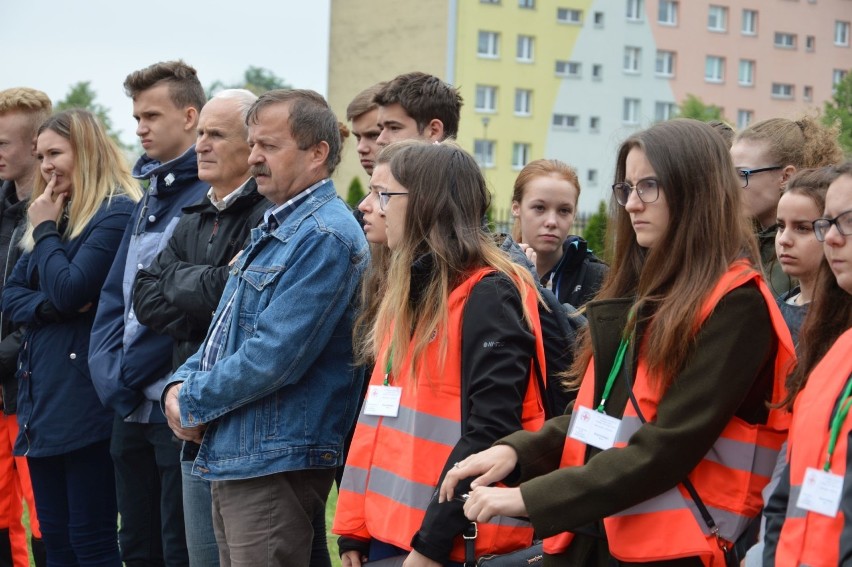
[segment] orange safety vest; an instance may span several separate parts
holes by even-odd
[[[735,541],[762,508],[761,490],[769,481],[789,426],[789,413],[779,410],[770,410],[767,425],[753,425],[733,416],[708,453],[688,477],[716,523],[721,537],[728,542]],[[621,561],[637,563],[700,556],[705,565],[724,566],[724,554],[685,488],[679,486],[603,520],[611,555]],[[773,297],[759,274],[746,261],[736,261],[724,274],[704,302],[696,320],[696,333],[721,299],[732,290],[754,280],[765,299],[778,342],[773,387],[772,404],[780,402],[785,396],[785,379],[795,357],[792,339]],[[647,422],[655,422],[658,404],[665,393],[651,385],[647,365],[640,353],[633,392]],[[624,447],[642,424],[632,403],[628,400],[613,450]],[[584,465],[586,445],[567,436],[559,468]],[[594,409],[594,363],[590,361],[575,404]],[[574,537],[572,533],[566,532],[545,540],[544,549],[549,555],[565,552]]]
[[[776,549],[776,565],[780,567],[805,565],[815,567],[836,567],[839,563],[839,542],[845,519],[840,511],[834,518],[798,508],[796,504],[807,468],[811,467],[823,470],[829,439],[830,423],[834,409],[852,371],[852,328],[840,336],[823,358],[812,371],[805,387],[799,394],[795,402],[788,446],[788,456],[790,472],[790,491],[786,515]],[[831,462],[830,472],[844,477],[846,471],[847,439],[852,429],[852,415],[843,422]]]
[[[428,505],[436,495],[437,483],[453,448],[461,438],[461,332],[464,307],[473,287],[494,269],[484,268],[477,271],[450,293],[445,365],[439,366],[440,336],[431,341],[419,367],[414,370],[415,380],[400,384],[403,390],[397,418],[365,415],[362,409],[348,455],[332,532],[365,540],[376,539],[410,551],[412,537],[420,529]],[[497,516],[488,523],[478,523],[477,556],[487,553],[502,553],[530,545],[533,533],[530,523],[512,518]],[[531,370],[522,410],[523,429],[538,430],[544,422],[544,413],[537,379]],[[530,286],[525,303],[532,319],[538,360],[541,365],[541,375],[545,376],[543,343],[535,290]],[[463,538],[457,537],[451,555],[452,561],[464,561]],[[369,384],[383,384],[386,369],[377,362]],[[382,347],[377,360],[384,361],[387,355],[387,347]],[[401,376],[409,367],[409,359],[403,362]]]

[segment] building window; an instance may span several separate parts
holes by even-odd
[[[656,55],[655,72],[657,76],[664,77],[674,77],[675,61],[675,52],[658,50]]]
[[[491,113],[496,112],[496,105],[497,87],[491,86],[477,85],[476,89],[475,110],[479,112],[487,112]]]
[[[758,13],[756,10],[744,9],[742,13],[742,22],[741,33],[744,35],[757,35],[757,19]]]
[[[480,0],[480,3],[485,4],[490,4],[499,5],[501,2],[501,0]]]
[[[603,68],[602,64],[593,64],[592,67],[592,76],[593,80],[601,80],[602,78]]]
[[[660,0],[658,14],[658,24],[677,26],[678,5],[678,1],[668,0]]]
[[[623,114],[622,119],[625,124],[639,124],[640,109],[641,103],[640,99],[632,98],[625,98],[623,102]]]
[[[531,36],[519,35],[517,39],[517,46],[516,59],[521,62],[532,62],[534,59],[534,38]]]
[[[627,73],[639,73],[640,69],[641,49],[638,47],[626,46],[624,50],[624,59],[623,70]]]
[[[806,37],[806,51],[811,52],[815,51],[815,36],[809,35],[807,36]]]
[[[554,128],[573,130],[577,130],[579,126],[579,116],[575,115],[559,114],[553,114],[552,120],[552,124]]]
[[[628,21],[640,22],[644,20],[643,14],[644,4],[643,0],[627,0],[626,11],[626,16]]]
[[[727,21],[728,11],[727,7],[715,5],[709,6],[708,19],[708,30],[716,32],[725,32],[727,29]]]
[[[791,33],[781,32],[775,32],[774,37],[774,43],[775,47],[789,49],[795,49],[796,45],[796,35]]]
[[[668,120],[676,116],[677,112],[677,108],[676,104],[668,102],[655,102],[655,121],[659,122]]]
[[[580,62],[571,61],[557,60],[555,64],[555,71],[556,75],[562,77],[577,78],[581,77],[582,67]]]
[[[479,31],[478,36],[478,53],[479,57],[492,58],[499,58],[499,33],[488,31]]]
[[[517,116],[527,116],[531,115],[532,97],[533,93],[532,90],[526,89],[515,89],[515,96],[514,111]]]
[[[812,86],[804,86],[803,89],[803,98],[805,102],[811,102],[813,98],[813,90]]]
[[[716,83],[720,83],[724,81],[724,67],[725,59],[717,56],[707,56],[705,62],[705,81]]]
[[[495,143],[493,140],[477,139],[474,142],[474,156],[476,161],[481,168],[490,168],[494,166]]]
[[[557,21],[561,23],[580,24],[582,23],[582,10],[565,8],[557,8]]]
[[[587,182],[591,185],[597,185],[598,181],[598,170],[594,169],[589,169],[587,173]]]
[[[832,77],[832,85],[836,87],[841,81],[843,81],[847,74],[847,70],[841,69],[834,69]]]
[[[602,28],[604,25],[604,12],[602,12],[596,11],[598,12],[594,12],[593,19],[594,26],[598,28]]]
[[[592,116],[589,120],[589,127],[590,131],[595,133],[600,131],[600,117],[596,116]]]
[[[755,61],[751,60],[741,59],[739,62],[739,68],[738,81],[740,86],[753,86],[754,82],[754,77]]]
[[[771,94],[773,98],[782,99],[793,99],[794,87],[792,84],[776,83],[772,83],[771,90]]]
[[[535,0],[519,0],[519,7],[523,9],[534,9],[535,7]]]
[[[835,45],[840,46],[849,47],[850,27],[850,22],[840,21],[835,21],[835,36],[834,41]]]
[[[519,170],[529,163],[531,154],[531,146],[527,143],[516,143],[513,144],[512,165],[513,169]]]
[[[753,111],[740,109],[737,113],[737,129],[742,130],[749,126],[753,119]]]

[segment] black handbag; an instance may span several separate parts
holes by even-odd
[[[475,558],[475,542],[477,535],[477,526],[476,522],[471,522],[463,534],[463,538],[465,542],[465,567],[516,567],[537,566],[543,564],[543,545],[541,541],[536,541],[529,547],[503,554],[493,554]]]

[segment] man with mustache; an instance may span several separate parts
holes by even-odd
[[[354,420],[363,376],[352,365],[352,327],[356,290],[369,259],[365,237],[345,203],[337,195],[330,177],[340,160],[341,140],[337,119],[321,95],[309,90],[275,90],[263,94],[248,112],[251,172],[261,194],[273,202],[262,227],[252,231],[250,244],[235,262],[207,336],[199,351],[175,372],[163,395],[163,409],[177,438],[202,442],[193,471],[212,482],[213,518],[221,565],[308,566],[314,532],[311,520],[323,509],[337,468],[342,464],[343,440]]]

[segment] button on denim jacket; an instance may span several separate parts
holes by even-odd
[[[223,355],[208,373],[198,368],[208,338],[197,353],[176,371],[170,383],[183,382],[179,397],[182,426],[208,425],[192,472],[210,480],[244,479],[299,469],[336,467],[342,465],[342,444],[359,408],[362,374],[352,363],[352,329],[358,284],[370,258],[362,229],[329,182],[319,187],[271,234],[258,227],[252,231],[251,242],[233,268],[211,327],[230,298],[235,297]]]

